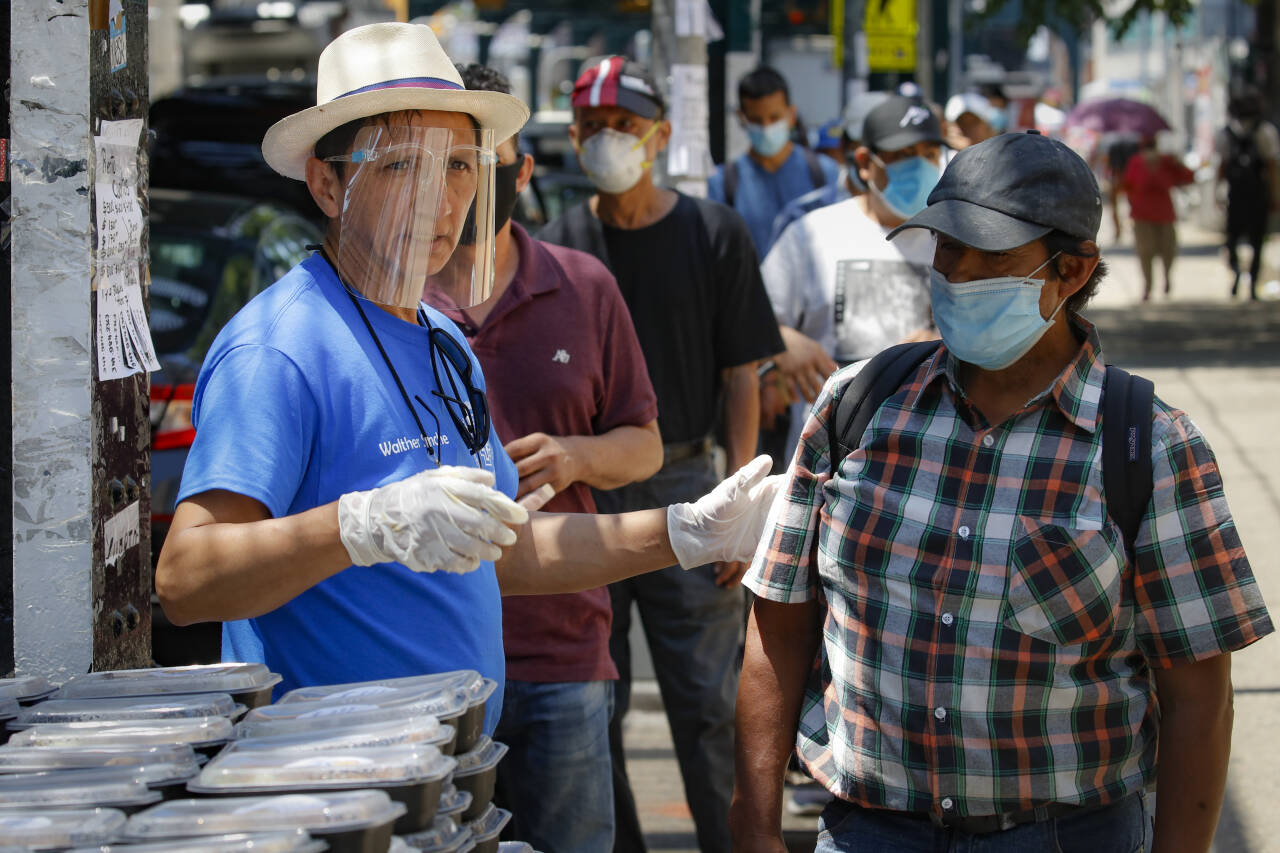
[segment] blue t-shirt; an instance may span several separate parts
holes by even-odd
[[[514,497],[519,477],[496,436],[474,457],[467,449],[436,390],[426,328],[401,320],[366,302],[363,308],[411,400],[415,400],[426,436],[422,436],[366,326],[330,265],[319,255],[308,258],[243,308],[218,335],[204,362],[195,390],[193,420],[198,430],[184,469],[179,501],[212,489],[228,490],[258,500],[277,518],[336,501],[342,494],[395,482],[433,466],[425,444],[438,445],[441,465],[482,466],[495,472],[497,489]],[[300,687],[472,668],[502,684],[504,679],[500,592],[493,563],[467,574],[416,573],[397,563],[347,568],[275,610],[255,618],[223,624],[223,659],[262,662],[285,678],[276,693]],[[480,366],[453,321],[427,307],[427,321],[450,334],[471,358],[473,381],[483,388]],[[492,732],[502,707],[501,686],[487,703],[486,730]]]
[[[791,154],[776,172],[769,173],[747,154],[740,155],[736,160],[738,179],[733,206],[745,219],[760,258],[765,257],[772,244],[774,219],[790,201],[815,189],[810,170],[800,146],[794,144]],[[708,180],[708,199],[725,203],[724,178],[724,166],[720,165]],[[836,182],[839,175],[839,165],[826,155],[816,154],[827,184]]]

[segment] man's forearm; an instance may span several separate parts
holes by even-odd
[[[794,747],[805,683],[818,648],[821,612],[817,600],[798,604],[781,604],[757,598],[748,624],[744,657],[736,705],[735,786],[730,818],[736,849],[752,849],[763,839],[776,840],[781,830],[781,798],[786,765]]]
[[[1218,821],[1226,786],[1233,716],[1228,655],[1181,668],[1187,670],[1201,669],[1209,676],[1191,689],[1175,695],[1167,687],[1170,671],[1157,673],[1157,692],[1161,706],[1157,774],[1157,808],[1153,853],[1206,853],[1210,848]]]
[[[667,532],[666,507],[613,515],[533,513],[529,524],[519,531],[519,539],[497,563],[498,576],[503,595],[524,595],[573,592],[594,588],[677,563]]]
[[[661,468],[663,457],[662,444],[656,421],[644,426],[621,426],[597,436],[574,436],[575,453],[580,451],[581,481],[597,489],[612,489],[649,478]]]
[[[755,364],[751,363],[726,370],[726,384],[725,405],[726,471],[733,472],[755,457],[758,440],[760,412],[759,380]]]
[[[176,624],[253,618],[276,609],[325,579],[350,566],[351,560],[340,539],[336,502],[292,516],[277,518],[248,516],[236,521],[188,524],[190,520],[206,521],[205,501],[220,500],[220,493],[210,493],[179,505],[173,529],[166,542],[156,568],[155,589],[168,618]],[[236,500],[251,513],[250,506],[262,506],[237,494],[225,500]]]

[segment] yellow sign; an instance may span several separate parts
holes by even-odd
[[[914,71],[916,64],[916,41],[918,28],[916,0],[867,0],[864,28],[867,43],[869,67],[871,71]]]

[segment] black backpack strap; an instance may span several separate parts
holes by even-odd
[[[811,183],[814,189],[822,188],[827,182],[826,176],[821,166],[818,154],[812,150],[804,146],[798,146],[809,172]]]
[[[1154,392],[1153,383],[1145,378],[1133,375],[1113,365],[1107,365],[1103,389],[1102,444],[1103,487],[1108,516],[1121,528],[1127,553],[1132,558],[1140,524],[1151,498],[1153,487],[1151,444]]]
[[[734,206],[739,176],[736,160],[731,159],[724,164],[723,177],[724,203],[730,207]]]
[[[893,345],[875,355],[852,380],[839,391],[833,408],[834,416],[828,427],[830,450],[831,471],[834,476],[844,458],[858,446],[867,427],[880,406],[901,387],[914,370],[939,348],[939,341],[925,341]]]

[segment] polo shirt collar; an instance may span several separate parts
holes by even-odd
[[[1071,315],[1070,321],[1082,339],[1079,349],[1071,361],[1061,372],[1047,389],[1034,397],[1033,401],[1048,396],[1067,419],[1079,427],[1092,433],[1098,429],[1105,370],[1100,338],[1094,325],[1078,315]],[[944,345],[931,358],[923,378],[908,398],[908,403],[913,407],[919,403],[925,390],[934,383],[945,379],[957,394],[961,394],[958,373],[959,360]]]
[[[505,314],[538,295],[556,290],[560,287],[562,274],[557,265],[551,263],[547,251],[518,223],[511,221],[511,235],[518,258],[518,264],[514,277],[501,297],[481,326],[480,330],[496,325]],[[460,316],[467,317],[466,312],[460,312]]]

